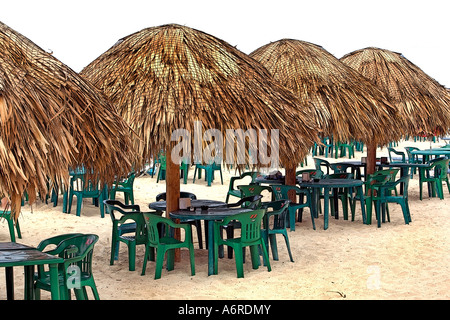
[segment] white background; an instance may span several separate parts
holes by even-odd
[[[401,0],[321,0],[299,1],[277,0],[229,0],[220,1],[192,0],[188,1],[172,0],[145,1],[141,0],[111,0],[107,1],[83,0],[72,1],[56,0],[16,0],[12,1],[0,0],[0,21],[22,34],[78,72],[123,37],[145,28],[171,23],[176,23],[197,29],[222,39],[248,54],[262,45],[284,38],[289,38],[307,41],[321,46],[338,58],[352,51],[372,46],[399,52],[441,84],[450,87],[450,0],[407,1]]]

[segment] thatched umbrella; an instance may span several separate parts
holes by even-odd
[[[252,52],[250,56],[264,65],[280,83],[289,89],[304,102],[310,101],[315,107],[324,136],[332,135],[337,141],[345,141],[351,139],[363,141],[369,144],[382,145],[400,137],[399,130],[402,124],[397,118],[398,112],[388,101],[384,93],[354,70],[346,66],[335,57],[320,46],[299,40],[283,39],[265,45]],[[368,162],[368,171],[370,174],[372,165]],[[375,167],[374,158],[372,172]]]
[[[201,121],[204,129],[215,128],[224,134],[227,129],[279,129],[280,141],[280,161],[286,165],[298,164],[307,154],[317,135],[317,129],[312,117],[312,109],[305,106],[300,113],[296,110],[298,105],[304,105],[291,92],[276,83],[264,67],[226,42],[206,33],[180,25],[165,25],[145,29],[121,39],[111,48],[82,70],[81,74],[85,76],[98,87],[105,91],[124,117],[143,140],[140,150],[145,159],[161,149],[171,150],[170,138],[173,131],[181,128],[186,129],[192,134],[194,130],[194,121]],[[176,165],[170,164],[167,170],[166,185],[168,196],[167,212],[178,208],[179,186],[179,172]]]
[[[105,182],[112,182],[115,175],[124,177],[133,164],[130,157],[131,147],[130,128],[117,113],[104,94],[50,54],[40,48],[27,38],[0,22],[0,194],[11,197],[13,213],[16,219],[20,212],[20,203],[23,192],[28,191],[30,203],[34,202],[37,190],[44,196],[49,193],[48,178],[55,184],[68,183],[68,169],[82,164],[88,169],[95,168],[95,176],[99,177]]]
[[[355,51],[344,56],[340,60],[370,80],[387,94],[391,102],[398,107],[401,113],[402,117],[406,120],[406,124],[402,131],[406,134],[411,135],[416,135],[420,133],[433,134],[442,134],[450,128],[450,96],[446,88],[425,73],[401,54],[387,50],[372,47]]]

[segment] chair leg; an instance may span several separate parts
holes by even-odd
[[[270,247],[272,251],[272,254],[273,260],[277,261],[279,260],[277,247],[276,236],[275,234],[271,234],[269,235]],[[268,250],[268,247],[267,248]]]
[[[244,277],[243,260],[243,251],[241,247],[239,246],[236,248],[234,248],[235,254],[235,260],[237,276],[238,278],[242,278]]]
[[[11,241],[12,242],[16,242],[15,235],[14,224],[13,219],[11,216],[7,218],[8,220],[8,225]]]
[[[195,220],[195,225],[196,227],[198,240],[199,244],[199,248],[202,249],[203,249],[203,245],[202,232],[202,228],[201,221],[199,220]]]
[[[261,238],[260,244],[262,248],[263,258],[267,267],[267,268],[269,272],[271,271],[271,267],[270,263],[267,249],[263,240]]]
[[[193,277],[195,274],[195,261],[194,250],[193,246],[189,246],[189,252],[190,258],[191,274]]]
[[[287,233],[288,232],[284,232],[281,234],[283,234],[285,241],[288,252],[290,259],[291,262],[294,262],[290,247],[289,239]]]
[[[128,245],[128,251],[129,267],[129,271],[133,271],[135,270],[135,266],[136,248],[136,243],[134,242],[130,242]]]
[[[77,196],[77,202],[76,215],[79,216],[80,216],[82,204],[83,198],[82,196]]]

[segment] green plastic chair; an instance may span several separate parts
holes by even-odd
[[[295,231],[295,220],[297,211],[306,207],[310,208],[311,218],[314,231],[315,229],[314,214],[311,208],[311,195],[309,189],[301,189],[297,186],[281,185],[271,185],[274,197],[273,200],[289,200],[289,195],[287,194],[291,191],[294,191],[296,196],[301,196],[304,201],[306,195],[306,202],[300,203],[296,203],[290,202],[289,207],[289,226],[291,231]],[[298,221],[301,222],[302,220],[302,211],[300,211],[298,215]]]
[[[156,163],[160,163],[159,168],[157,176],[157,183],[161,180],[165,180],[167,166],[166,165],[166,157],[164,153],[159,153],[157,158],[154,162],[152,169],[152,178],[154,173]],[[183,160],[180,166],[180,174],[183,178],[183,183],[187,185],[187,181],[189,172],[190,165],[187,161]]]
[[[152,214],[144,213],[144,219],[147,229],[147,238],[142,275],[145,275],[147,260],[154,261],[154,250],[156,249],[157,253],[156,260],[155,275],[154,279],[160,279],[163,265],[164,257],[167,251],[167,270],[170,271],[174,269],[174,261],[175,249],[180,248],[188,248],[190,257],[191,275],[195,276],[195,271],[194,250],[192,242],[192,235],[190,226],[187,224],[178,224],[167,218],[157,216]],[[176,229],[183,229],[185,237],[183,241],[176,239],[172,234],[162,234],[161,230],[169,231],[169,227]]]
[[[159,180],[163,180],[165,179],[166,169],[166,158],[165,154],[160,153],[158,156],[158,158],[157,162],[159,162],[159,168],[157,176],[157,182],[158,184]]]
[[[262,203],[261,200],[263,195],[257,194],[245,196],[235,203],[228,203],[227,206],[229,208],[237,208],[235,207],[248,208],[254,210],[259,209]],[[242,227],[239,221],[234,221],[234,220],[225,226],[221,226],[221,233],[224,229],[226,232],[227,238],[230,239],[234,237],[234,230]],[[233,256],[233,251],[231,247],[228,247],[227,255],[230,260]],[[219,258],[224,256],[223,250],[223,246],[219,246]],[[260,187],[257,185],[253,185],[251,186]],[[249,192],[250,195],[253,192]],[[244,261],[245,263],[245,256]]]
[[[207,186],[211,186],[212,182],[214,179],[214,171],[218,171],[220,172],[221,182],[223,186],[223,178],[221,164],[217,164],[214,162],[207,164],[196,164],[194,174],[193,183],[195,183],[196,176],[197,174],[197,169],[198,171],[198,178],[201,179],[201,169],[205,170],[205,179],[207,182]]]
[[[332,137],[325,137],[321,139],[321,143],[319,144],[315,143],[313,149],[312,153],[313,157],[317,156],[318,154],[321,155],[325,155],[327,158],[329,154],[332,157],[334,143]],[[316,151],[319,150],[319,152]]]
[[[98,181],[92,182],[91,180],[85,181],[84,175],[80,174],[76,174],[71,181],[71,184],[68,197],[68,202],[67,213],[71,214],[71,210],[73,197],[75,195],[77,199],[76,215],[80,216],[83,199],[87,198],[91,198],[95,201],[96,205],[100,207],[100,213],[102,218],[104,218],[104,208],[103,201],[105,197],[105,190],[99,188],[99,184]]]
[[[11,211],[9,210],[4,210],[0,209],[0,218],[2,218],[6,220],[8,224],[8,227],[10,235],[11,242],[16,242],[15,229],[17,233],[17,237],[20,239],[22,238],[21,233],[19,222],[18,220],[14,223],[14,219],[11,215]]]
[[[146,242],[146,229],[142,214],[138,205],[126,205],[116,200],[104,200],[106,211],[110,216],[112,221],[111,252],[110,255],[110,265],[114,265],[114,260],[118,260],[119,246],[121,241],[127,245],[128,249],[129,271],[135,271],[136,249],[136,245],[144,245]],[[117,212],[123,215],[119,218],[114,214]],[[153,212],[151,213],[161,215],[161,213]]]
[[[115,201],[116,197],[116,193],[121,191],[124,195],[125,204],[130,204],[128,203],[134,204],[134,194],[133,189],[134,181],[136,176],[135,172],[131,172],[125,180],[114,183],[114,184],[111,188],[109,198]]]
[[[320,170],[325,174],[329,174],[330,172],[330,162],[329,162],[326,160],[318,158],[314,158],[315,169]],[[325,167],[326,170],[322,170],[322,167]]]
[[[271,202],[267,203],[264,203],[261,208],[266,210],[266,213],[263,219],[263,225],[262,234],[265,241],[267,250],[269,250],[269,242],[272,250],[272,254],[273,260],[279,261],[277,243],[276,239],[276,235],[279,234],[283,235],[291,262],[294,262],[291,251],[290,246],[289,240],[286,227],[286,221],[288,213],[289,204],[290,200],[279,200]],[[268,208],[273,210],[267,210]]]
[[[273,200],[272,188],[270,186],[252,185],[240,185],[236,187],[241,191],[241,198],[245,198],[245,197],[261,195],[262,192],[267,191],[271,194],[272,200]]]
[[[394,148],[390,147],[388,147],[388,149],[389,159],[390,163],[405,163],[406,161],[406,157],[404,152],[395,150]]]
[[[347,154],[347,150],[348,152],[348,158],[354,158],[355,156],[355,144],[352,140],[351,142],[336,142],[335,147],[335,159],[339,158],[338,157],[338,151],[339,153],[339,157],[345,157]]]
[[[365,204],[366,208],[366,224],[371,224],[372,216],[372,208],[375,207],[375,210],[378,210],[379,207],[377,203],[380,199],[380,188],[391,180],[391,176],[385,172],[376,171],[375,173],[367,175],[366,180],[364,183],[364,199],[359,199],[358,194],[355,194],[352,199],[351,203],[352,221],[354,221],[355,214],[356,200],[363,200]],[[380,212],[376,211],[376,215],[378,217]],[[386,170],[380,170],[383,171],[388,171]]]
[[[243,173],[239,176],[231,177],[230,179],[229,188],[227,193],[226,200],[225,202],[228,203],[230,195],[235,197],[240,198],[242,197],[242,193],[239,189],[235,189],[235,185],[238,180],[242,180],[247,177],[251,178],[250,184],[254,182],[259,172],[253,171],[251,172],[245,172]],[[248,179],[245,180],[248,181]]]
[[[415,147],[405,147],[405,150],[407,154],[408,160],[407,158],[408,163],[418,164],[422,163],[422,158],[417,155],[413,155],[411,151],[420,150],[419,148]],[[413,174],[417,173],[416,168],[411,168],[411,179],[413,176]]]
[[[220,245],[226,245],[231,247],[234,249],[237,274],[238,278],[244,278],[243,260],[245,247],[250,247],[253,269],[258,269],[260,264],[259,252],[258,248],[261,247],[262,253],[269,272],[271,271],[271,268],[265,243],[261,235],[261,222],[266,210],[264,208],[252,211],[238,214],[227,217],[222,221],[214,221],[214,274],[218,274],[218,249]],[[220,229],[224,226],[235,220],[241,224],[241,237],[229,239],[222,239]]]
[[[411,222],[411,218],[409,206],[408,201],[408,186],[410,178],[409,176],[404,176],[394,182],[388,182],[384,185],[380,187],[380,199],[377,205],[382,207],[382,217],[380,217],[380,209],[377,210],[377,217],[378,227],[381,227],[381,221],[385,223],[385,212],[387,215],[388,221],[390,222],[389,210],[388,203],[396,203],[401,206],[405,224],[409,224]],[[403,194],[397,195],[392,195],[390,191],[394,186],[394,188],[401,183],[403,183],[404,189]],[[384,203],[387,206],[383,206]]]
[[[442,186],[443,182],[446,182],[449,193],[450,193],[450,187],[448,177],[449,159],[443,159],[432,162],[429,167],[423,168],[419,168],[419,184],[420,200],[422,200],[422,190],[423,188],[422,184],[426,182],[430,184],[432,197],[438,196],[440,199],[444,199],[443,187]]]
[[[59,283],[61,298],[64,300],[70,299],[70,290],[74,289],[77,300],[83,300],[87,299],[86,287],[90,287],[95,299],[99,301],[99,296],[92,272],[92,260],[94,245],[98,240],[98,236],[93,234],[82,234],[73,236],[67,235],[62,236],[63,240],[59,242],[56,248],[48,252],[63,258],[64,262],[60,264],[58,268],[59,276]],[[40,290],[51,291],[49,272],[39,268],[34,285],[35,291],[35,298],[40,300]]]

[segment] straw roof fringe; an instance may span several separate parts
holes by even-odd
[[[125,176],[131,168],[132,162],[130,155],[132,151],[131,147],[130,128],[117,113],[104,94],[54,57],[46,52],[22,35],[0,22],[0,190],[0,194],[11,197],[15,218],[19,215],[20,200],[24,191],[28,191],[30,202],[33,203],[37,190],[44,196],[49,194],[48,179],[51,180],[50,188],[55,184],[68,183],[68,168],[83,164],[87,168],[95,168],[95,174],[106,182],[112,182],[115,176]]]
[[[310,102],[315,106],[320,125],[325,136],[332,135],[336,139],[342,141],[353,139],[381,144],[387,143],[398,138],[397,129],[401,126],[401,122],[393,124],[393,119],[398,113],[395,107],[390,104],[385,94],[366,79],[352,69],[346,66],[335,57],[320,46],[303,41],[291,39],[284,39],[264,45],[252,52],[250,56],[264,65],[278,82],[298,96],[303,104]]]
[[[401,54],[387,50],[370,47],[361,50],[357,50],[342,57],[340,60],[370,80],[387,94],[391,102],[397,106],[407,121],[405,128],[406,134],[414,135],[422,132],[443,134],[450,128],[450,96],[447,89],[425,73]]]
[[[141,30],[120,40],[112,47],[82,70],[81,74],[106,93],[122,115],[143,140],[138,151],[146,158],[169,146],[171,133],[176,129],[183,128],[194,133],[194,121],[201,121],[204,130],[213,128],[225,133],[225,129],[280,129],[280,157],[282,162],[298,163],[306,156],[311,145],[316,140],[317,132],[312,108],[305,102],[301,102],[290,92],[275,81],[264,67],[246,55],[227,43],[206,33],[180,25],[165,25]],[[301,112],[297,112],[297,105],[302,105]]]

